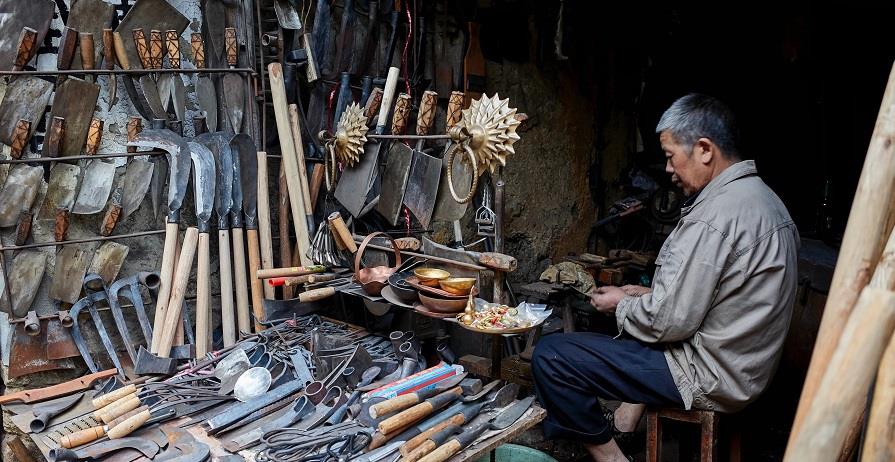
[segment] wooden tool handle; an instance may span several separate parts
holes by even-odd
[[[423,458],[437,448],[437,443],[429,439],[425,439],[422,443],[416,446],[406,454],[402,453],[403,457],[402,461],[411,462],[416,462]]]
[[[460,451],[462,448],[459,442],[455,439],[452,439],[447,442],[419,460],[418,462],[442,462],[448,459]]]
[[[104,59],[104,68],[107,70],[114,70],[115,60],[115,50],[113,30],[110,28],[104,28],[102,31],[103,51]]]
[[[416,393],[408,393],[372,405],[369,409],[369,414],[371,418],[376,419],[381,416],[394,412],[402,410],[419,403],[420,399]]]
[[[165,38],[166,44],[170,67],[172,69],[181,69],[181,56],[179,35],[176,30],[167,30],[165,33]]]
[[[410,427],[410,425],[402,428],[397,431],[393,432],[388,435],[385,435],[378,431],[373,432],[371,441],[367,448],[368,451],[378,448],[384,445],[389,441],[402,433]]]
[[[149,410],[149,406],[143,405],[116,418],[109,422],[106,426],[109,428],[113,428],[123,422],[137,414],[145,411]]]
[[[304,145],[301,134],[299,112],[296,104],[290,104],[288,107],[288,112],[290,127],[296,150],[296,158],[298,169],[299,178],[298,178],[301,189],[304,206],[305,215],[312,215],[312,205],[310,195],[306,163],[304,155]]]
[[[149,410],[146,410],[128,419],[107,431],[107,436],[111,439],[121,438],[128,435],[139,428],[151,418],[151,414]]]
[[[142,67],[145,69],[152,69],[152,66],[149,49],[149,44],[143,28],[135,28],[132,32],[136,50]]]
[[[446,115],[446,131],[453,127],[460,121],[462,114],[462,110],[465,96],[463,92],[457,91],[453,91],[449,97]]]
[[[85,155],[95,155],[98,151],[102,138],[104,123],[101,119],[94,117],[90,123],[85,148]]]
[[[451,425],[462,425],[466,419],[462,413],[459,413],[423,431],[418,435],[412,438],[400,447],[400,452],[406,457],[427,441],[434,443],[431,449],[420,455],[420,457],[430,452],[438,445],[430,440],[431,437]]]
[[[478,260],[480,264],[489,268],[511,273],[517,269],[518,263],[516,258],[508,255],[494,252],[483,252],[478,255]]]
[[[160,281],[159,290],[155,312],[155,316],[153,328],[153,332],[158,334],[163,331],[173,282],[175,263],[177,256],[176,251],[179,227],[177,223],[168,222],[165,227],[165,239],[163,249],[160,271]],[[161,335],[153,335],[153,339],[151,347],[151,353],[158,354],[159,348],[161,341]]]
[[[103,426],[97,426],[78,431],[68,435],[64,436],[60,439],[60,446],[67,449],[75,448],[94,441],[106,435],[106,428]]]
[[[235,28],[229,27],[225,29],[225,48],[227,64],[231,67],[236,67],[238,60],[238,47]]]
[[[378,113],[379,109],[381,105],[383,94],[383,90],[378,87],[374,87],[365,105],[364,114],[368,121],[374,120]]]
[[[100,236],[110,236],[116,227],[120,217],[122,209],[119,193],[119,199],[110,202],[107,209],[100,227]]]
[[[193,55],[194,64],[197,69],[205,69],[206,65],[205,48],[203,39],[201,33],[195,32],[191,34],[191,47]]]
[[[19,217],[19,220],[16,227],[15,238],[15,245],[23,245],[26,243],[27,239],[31,232],[32,226],[33,214],[29,211],[22,211]]]
[[[268,184],[267,153],[261,150],[257,154],[257,184],[258,188],[257,195],[258,221],[258,241],[260,248],[260,266],[252,270],[250,277],[257,279],[257,269],[268,269],[273,268],[273,253]],[[264,327],[258,321],[263,320],[263,305],[253,307],[256,318],[256,332],[260,332]],[[264,298],[273,299],[275,291],[262,283]]]
[[[382,421],[378,426],[379,431],[387,435],[393,432],[397,429],[417,421],[430,414],[435,408],[428,402],[424,402],[416,405]]]
[[[95,67],[95,52],[93,34],[88,32],[81,32],[79,35],[79,41],[82,65],[83,70],[93,70]]]
[[[49,133],[45,142],[43,150],[43,157],[58,157],[60,153],[65,130],[65,119],[62,117],[54,116],[50,126]]]
[[[142,403],[136,394],[131,394],[107,406],[98,412],[99,414],[99,418],[103,423],[107,424],[116,418],[128,412],[141,406]]]
[[[407,124],[407,120],[410,112],[411,102],[410,95],[401,92],[397,97],[392,122],[391,134],[397,135],[404,134]]]
[[[228,230],[218,230],[219,237],[220,287],[220,299],[222,314],[221,326],[223,333],[223,341],[226,348],[236,343],[236,324],[233,294],[233,285],[231,255]]]
[[[425,91],[422,96],[420,102],[417,119],[417,124],[416,135],[428,135],[433,125],[437,108],[437,100],[438,96],[436,92],[432,91]]]
[[[120,68],[124,70],[129,70],[130,68],[129,62],[126,51],[124,47],[124,43],[120,33],[118,32],[113,32],[113,38],[114,54]]]
[[[253,316],[256,321],[263,320],[263,310],[264,290],[263,283],[257,276],[257,271],[261,266],[260,248],[258,230],[254,229],[247,229],[246,234],[248,245],[248,256],[249,272],[247,277],[250,277],[250,282],[252,302],[252,310]],[[260,331],[256,324],[256,331]]]
[[[164,53],[163,38],[162,32],[158,30],[150,30],[149,47],[149,64],[151,69],[161,69],[162,67]]]
[[[16,124],[12,136],[10,154],[13,159],[19,159],[21,158],[29,137],[31,122],[24,119],[19,119]]]
[[[23,27],[20,36],[19,44],[14,64],[13,70],[17,71],[21,71],[24,67],[33,57],[37,50],[37,33],[35,29],[28,27]]]
[[[67,231],[70,223],[70,209],[66,207],[66,208],[61,207],[56,209],[54,220],[54,238],[56,242],[60,242],[66,240]]]
[[[309,182],[310,193],[310,197],[312,208],[312,212],[316,210],[317,199],[323,182],[326,168],[325,165],[319,163],[314,165]]]
[[[315,273],[321,273],[325,271],[325,267],[321,265],[306,266],[308,267],[302,266],[296,267],[280,268],[264,269],[258,270],[256,274],[258,278],[263,279],[278,277],[298,276]]]
[[[352,236],[339,212],[333,212],[327,219],[330,226],[333,231],[346,247],[349,252],[353,254],[357,252],[357,246]]]
[[[169,300],[164,319],[162,329],[158,330],[160,339],[157,354],[162,357],[169,357],[177,327],[181,319],[181,310],[189,279],[190,272],[196,252],[198,237],[198,229],[190,226],[186,231],[178,260]]]
[[[129,120],[126,127],[127,131],[127,138],[129,142],[133,142],[136,137],[142,130],[142,118],[138,116],[132,116]],[[127,152],[132,153],[137,152],[137,146],[127,146]]]
[[[95,410],[99,410],[108,405],[120,399],[137,391],[136,385],[130,384],[132,385],[127,385],[111,392],[99,396],[93,399],[91,402]]]
[[[312,302],[328,298],[335,294],[335,288],[329,287],[325,287],[323,288],[315,289],[304,292],[299,295],[299,301],[302,303]]]
[[[387,76],[382,100],[380,106],[377,123],[377,131],[380,127],[384,128],[386,124],[393,100],[395,95],[395,91],[398,79],[399,71],[398,67],[390,67]]]
[[[234,281],[236,294],[236,303],[237,325],[240,332],[251,333],[251,324],[249,310],[248,284],[246,269],[244,235],[243,228],[232,228]]]
[[[195,334],[196,350],[197,357],[204,357],[211,347],[211,315],[210,292],[210,237],[208,233],[199,233],[198,240],[197,287],[196,314],[196,330]]]
[[[77,31],[71,28],[66,26],[62,32],[58,47],[57,60],[57,69],[62,70],[69,70],[75,54],[75,50],[77,46]]]

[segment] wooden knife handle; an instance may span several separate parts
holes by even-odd
[[[251,295],[252,301],[252,313],[256,322],[256,331],[261,332],[257,327],[257,321],[263,320],[263,302],[265,297],[263,283],[257,276],[257,270],[261,268],[261,259],[260,252],[259,233],[257,229],[246,229],[249,272],[247,276],[250,280]]]
[[[383,90],[378,87],[374,87],[366,103],[364,110],[364,114],[367,118],[368,121],[373,121],[377,115],[380,107],[383,95]]]
[[[195,67],[198,69],[205,69],[206,65],[205,48],[203,39],[201,33],[195,32],[191,34],[191,45]]]
[[[381,416],[394,412],[402,410],[419,403],[420,399],[416,393],[408,393],[372,405],[369,409],[369,414],[371,418],[376,419]]]
[[[149,49],[149,63],[151,69],[161,69],[164,55],[163,46],[163,41],[162,32],[158,30],[150,30]]]
[[[124,397],[137,391],[136,385],[131,384],[120,388],[108,393],[99,396],[93,399],[91,402],[95,410],[98,410]]]
[[[463,413],[459,413],[423,431],[418,435],[412,438],[399,448],[401,453],[406,456],[417,449],[421,445],[427,441],[431,441],[430,438],[437,433],[440,432],[451,425],[461,425],[465,423],[465,417]],[[420,456],[421,457],[431,451],[431,449]]]
[[[56,209],[54,229],[54,239],[58,242],[64,241],[66,237],[70,221],[70,209],[66,207],[60,207]]]
[[[422,96],[420,102],[417,119],[417,124],[416,135],[428,135],[433,125],[437,106],[437,100],[438,96],[436,92],[432,91],[425,91]]]
[[[280,277],[299,276],[307,274],[318,273],[324,272],[325,267],[321,265],[315,265],[311,266],[305,267],[300,266],[296,267],[281,268],[263,269],[258,270],[256,274],[259,279],[266,279],[276,277]]]
[[[115,49],[113,31],[111,28],[104,28],[102,32],[104,63],[104,68],[107,70],[114,70],[115,60]]]
[[[31,232],[33,215],[30,211],[22,211],[16,228],[15,241],[16,246],[24,245]]]
[[[446,118],[446,129],[448,130],[456,125],[460,121],[462,114],[462,110],[465,96],[463,92],[457,91],[453,91],[449,97]]]
[[[109,430],[107,436],[111,439],[121,438],[128,435],[139,428],[151,418],[151,414],[149,410],[147,410],[133,416]]]
[[[77,44],[78,35],[76,30],[66,26],[62,32],[59,44],[57,58],[57,69],[62,70],[68,70],[71,66]]]
[[[133,142],[136,137],[142,130],[142,118],[138,116],[132,116],[129,120],[127,124],[127,138],[129,142]],[[137,152],[137,146],[127,146],[127,152],[132,153]]]
[[[388,116],[394,97],[400,70],[396,67],[390,67],[388,72],[382,100],[380,105],[377,122],[377,130],[381,127],[385,127]]]
[[[412,450],[405,454],[402,453],[403,456],[402,461],[411,462],[416,462],[423,458],[437,448],[437,443],[429,439],[425,439],[422,443],[418,445]]]
[[[227,62],[230,67],[236,67],[238,60],[238,47],[236,35],[236,28],[229,27],[225,29],[225,44],[226,58]]]
[[[107,209],[100,227],[100,236],[110,236],[117,225],[119,220],[122,208],[121,201],[121,191],[117,189]]]
[[[141,406],[143,404],[135,393],[111,404],[103,409],[99,417],[101,421],[106,424],[126,413]]]
[[[172,69],[181,69],[181,56],[179,35],[176,30],[167,30],[165,33],[165,37],[170,67]]]
[[[149,406],[143,405],[122,415],[114,419],[107,424],[107,428],[113,428],[123,422],[137,414],[145,411],[149,410]]]
[[[62,117],[54,116],[50,126],[49,133],[45,142],[44,147],[43,157],[58,157],[60,153],[62,140],[64,136],[65,126],[65,119]]]
[[[120,68],[124,70],[129,70],[130,68],[129,62],[126,51],[124,47],[124,43],[120,33],[118,32],[113,32],[113,44],[115,57],[117,61]]]
[[[31,122],[24,119],[17,120],[17,122],[12,135],[10,155],[14,159],[19,159],[22,157],[23,151],[28,139],[29,131],[30,133]]]
[[[388,435],[385,435],[378,431],[373,432],[371,441],[367,448],[368,451],[379,448],[386,444],[390,440],[402,433],[410,427],[409,425],[402,428],[397,431],[393,432]]]
[[[237,337],[239,332],[251,333],[251,327],[249,310],[248,293],[249,284],[247,279],[245,255],[244,233],[243,228],[234,227],[231,231],[233,256],[233,260],[234,282],[236,294],[236,312],[238,332]]]
[[[302,303],[312,302],[324,299],[331,297],[335,294],[335,288],[331,287],[325,287],[323,288],[315,289],[304,292],[299,295],[299,301]]]
[[[98,151],[102,138],[104,123],[100,118],[93,118],[90,123],[85,148],[85,155],[95,155]]]
[[[149,45],[143,29],[141,28],[137,28],[132,30],[132,33],[135,45],[140,62],[143,69],[151,69],[151,62],[149,50]]]
[[[211,315],[210,292],[210,237],[208,233],[200,233],[198,240],[198,251],[196,317],[196,331],[195,336],[197,357],[203,357],[210,350],[211,340]]]
[[[327,219],[328,223],[338,239],[345,245],[349,252],[353,254],[357,252],[357,246],[352,236],[339,212],[333,212]]]
[[[13,71],[21,71],[24,67],[34,56],[37,50],[37,34],[36,30],[29,27],[23,27],[20,36],[19,45],[14,63]]]
[[[442,462],[448,459],[460,451],[462,448],[459,442],[455,439],[452,439],[447,442],[430,453],[417,462]]]
[[[410,113],[411,99],[409,94],[402,93],[397,96],[392,122],[391,133],[395,135],[404,134],[407,124],[407,119]]]
[[[95,52],[93,34],[88,32],[81,32],[79,35],[80,51],[81,55],[82,67],[85,70],[93,70],[95,67]]]
[[[61,447],[68,449],[74,448],[94,441],[106,435],[106,427],[102,426],[96,426],[98,427],[93,427],[64,436],[60,440]]]
[[[384,434],[387,435],[393,432],[397,429],[406,426],[423,418],[431,413],[435,408],[427,401],[416,405],[382,421],[378,426],[378,430]]]

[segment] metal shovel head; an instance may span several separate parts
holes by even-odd
[[[150,187],[153,178],[154,164],[148,160],[133,158],[127,164],[125,173],[122,178],[122,188],[123,192],[122,205],[122,215],[120,220],[122,220],[138,209]]]
[[[61,369],[65,368],[60,362],[48,359],[46,349],[46,329],[41,328],[40,333],[32,336],[27,334],[24,327],[25,322],[15,324],[14,340],[10,353],[10,357],[15,359],[10,361],[8,375],[10,379],[44,371]]]
[[[32,167],[21,163],[11,169],[0,193],[0,228],[16,225],[22,211],[28,211],[40,189],[43,175],[41,167]]]
[[[442,160],[415,150],[413,154],[413,160],[403,202],[416,217],[424,229],[429,227],[441,177]]]
[[[193,163],[193,179],[195,207],[197,220],[201,223],[207,223],[211,215],[212,207],[214,203],[215,179],[214,160],[212,152],[204,145],[198,142],[190,141],[189,143],[191,159]]]
[[[65,128],[60,153],[62,155],[76,155],[80,153],[85,143],[90,123],[92,119],[100,89],[99,85],[76,78],[70,77],[57,87],[53,100],[51,120],[55,117],[61,117],[65,119]]]
[[[385,169],[382,174],[380,197],[376,209],[392,226],[396,225],[401,211],[413,159],[415,154],[408,146],[401,142],[396,142],[391,145],[388,154]]]
[[[199,107],[201,108],[206,118],[205,120],[209,131],[213,132],[218,130],[218,103],[214,85],[211,79],[205,75],[200,75],[197,79],[196,90],[196,94]]]
[[[85,170],[78,196],[72,209],[72,213],[79,214],[92,214],[97,213],[103,210],[109,197],[111,191],[116,169],[114,164],[105,162],[99,159],[90,161]]]
[[[246,227],[251,229],[256,227],[257,205],[257,188],[258,184],[257,169],[257,147],[251,138],[245,134],[240,134],[233,137],[230,143],[234,151],[234,158],[239,158],[240,174],[239,180],[241,183],[242,206],[246,219]]]
[[[338,181],[335,191],[335,197],[352,216],[358,217],[363,209],[366,201],[367,194],[371,186],[373,171],[378,165],[379,153],[381,145],[379,141],[374,140],[365,145],[364,153],[359,163],[354,168],[346,168]]]
[[[24,317],[30,309],[44,274],[46,263],[46,254],[36,250],[23,250],[13,259],[9,274],[8,286],[10,290],[12,315],[17,318]]]
[[[432,219],[436,221],[454,221],[459,220],[465,215],[468,204],[460,204],[453,198],[450,192],[447,173],[448,169],[448,156],[446,155],[442,160],[441,179],[439,186]],[[468,191],[472,182],[472,170],[466,163],[461,161],[459,153],[455,158],[452,173],[455,190],[458,195]]]
[[[90,261],[90,255],[85,251],[76,245],[66,245],[57,253],[52,282],[49,291],[49,298],[72,304],[77,302],[80,294],[82,281],[86,273],[87,267]]]
[[[140,88],[144,99],[150,110],[156,118],[165,119],[167,115],[165,108],[170,91],[161,84],[162,80],[158,83],[148,75],[144,75],[139,78]]]
[[[173,90],[175,82],[173,74],[161,74],[156,81],[156,87],[164,112],[169,108],[172,100]]]
[[[36,43],[42,44],[49,27],[55,11],[55,2],[51,0],[29,0],[27,1],[4,1],[0,7],[0,60],[3,70],[11,70],[18,51],[20,34],[23,27],[29,27],[37,31]],[[6,140],[1,140],[8,144]]]
[[[249,358],[243,349],[237,349],[218,362],[214,369],[214,376],[223,382],[229,378],[237,376],[250,368]]]
[[[228,73],[222,77],[224,106],[228,121],[234,133],[240,133],[242,126],[245,104],[245,91],[243,79],[238,75],[232,73]]]
[[[57,317],[48,320],[46,329],[47,333],[47,357],[52,360],[76,357],[80,356],[80,352],[76,345],[70,328],[63,325],[60,319]]]
[[[112,241],[107,241],[100,246],[95,252],[88,270],[89,273],[98,274],[108,286],[115,281],[126,258],[129,251],[129,247]]]
[[[166,0],[140,0],[135,2],[121,21],[116,29],[124,37],[131,37],[133,29],[142,28],[147,32],[153,29],[163,31],[175,29],[179,37],[190,23],[189,19],[182,14]],[[124,47],[129,63],[140,63],[134,40],[124,39]],[[210,4],[218,2],[206,2]],[[223,31],[220,38],[223,39]]]
[[[53,84],[40,78],[29,76],[21,76],[8,83],[6,92],[0,105],[0,142],[12,146],[12,138],[17,122],[23,119],[30,122],[30,126],[28,135],[29,139],[35,132],[50,100],[53,90]]]
[[[302,27],[300,19],[298,14],[294,7],[286,0],[274,0],[274,6],[275,12],[279,25],[284,29],[298,30]]]
[[[58,163],[51,168],[48,183],[48,187],[44,201],[38,214],[38,220],[54,220],[57,209],[62,208],[71,209],[74,203],[76,195],[79,177],[81,170],[79,166],[71,164]]]
[[[235,384],[233,392],[235,397],[242,402],[246,402],[263,395],[269,390],[272,381],[272,377],[270,371],[263,367],[253,367],[243,372],[239,377]]]

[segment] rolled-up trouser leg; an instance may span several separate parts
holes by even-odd
[[[532,359],[532,370],[539,399],[548,412],[544,425],[545,437],[569,439],[589,444],[606,444],[612,437],[612,430],[603,416],[603,410],[598,398],[656,406],[683,407],[683,403],[671,375],[661,345],[649,345],[630,338],[615,339],[601,334],[587,333],[545,335],[538,343]]]

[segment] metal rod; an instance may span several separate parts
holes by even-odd
[[[410,134],[402,135],[385,135],[367,134],[365,137],[375,139],[399,139],[422,140],[428,140],[449,139],[452,137],[449,134],[433,135],[414,135]]]
[[[52,157],[27,158],[15,159],[0,159],[0,164],[12,164],[35,163],[58,162],[62,162],[74,160],[89,159],[120,158],[141,156],[145,155],[154,156],[163,155],[167,153],[163,151],[154,150],[150,151],[131,153],[111,153],[96,155],[80,155],[74,156]]]
[[[121,235],[73,240],[53,242],[28,244],[19,246],[7,246],[0,248],[0,250],[19,250],[43,247],[94,242],[130,238],[152,235],[164,234],[166,230],[154,230]]]
[[[143,69],[113,70],[100,69],[88,70],[46,70],[24,71],[0,71],[0,76],[10,75],[14,76],[19,75],[45,76],[64,75],[104,75],[113,74],[117,75],[124,74],[122,75],[164,74],[171,73],[184,74],[207,73],[234,73],[249,74],[256,75],[256,70],[249,68],[208,68],[204,69],[161,69],[147,70]]]
[[[438,257],[420,253],[412,252],[404,250],[398,250],[401,254],[423,258],[434,262],[438,262],[452,265],[460,267],[482,271],[491,271],[490,269],[483,266],[462,262],[446,258]],[[380,246],[372,244],[368,244],[366,247],[393,253],[394,249],[387,247]],[[354,239],[357,244],[362,243],[362,239]]]

